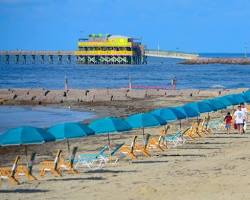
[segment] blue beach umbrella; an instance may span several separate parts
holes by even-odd
[[[245,102],[245,98],[244,100],[243,95],[239,94],[234,94],[230,95],[223,96],[226,98],[233,104],[231,105],[237,105]]]
[[[198,117],[200,115],[199,111],[197,111],[193,108],[189,106],[186,104],[182,106],[183,111],[184,110],[188,117],[192,118],[193,117]]]
[[[136,114],[129,116],[128,116],[126,120],[131,127],[136,129],[137,128],[143,128],[157,126],[165,125],[167,122],[164,121],[164,120],[157,116],[153,115],[149,113],[138,113],[140,114]]]
[[[68,122],[70,123],[63,123],[55,125],[49,128],[48,131],[50,133],[57,139],[55,140],[60,140],[78,138],[87,136],[95,134],[94,133],[94,131],[87,126],[78,122],[76,123]]]
[[[216,98],[214,99],[208,99],[204,100],[204,102],[208,102],[209,103],[213,106],[216,111],[224,109],[228,108],[227,107],[224,103],[219,100],[216,100]]]
[[[244,96],[244,98],[247,103],[250,103],[250,90],[247,91],[241,94]]]
[[[53,141],[55,140],[55,137],[49,133],[44,130],[44,129],[32,127],[30,126],[23,126],[21,127],[10,129],[3,133],[0,138],[0,145],[3,146],[21,145],[25,145],[42,144],[46,142]]]
[[[182,107],[169,107],[169,109],[173,111],[176,116],[178,120],[186,119],[188,117],[186,113],[183,109]]]
[[[165,125],[168,123],[159,117],[155,115],[148,113],[139,113],[127,117],[126,120],[131,127],[135,129],[140,128],[142,128],[143,136],[144,138],[144,128],[158,126]]]
[[[168,108],[160,108],[162,109],[157,109],[150,112],[150,114],[152,114],[159,117],[165,121],[167,122],[176,120],[178,119],[176,115],[173,110],[172,110]]]
[[[222,103],[226,106],[229,107],[227,106],[232,106],[233,105],[231,101],[227,98],[224,96],[220,97],[217,97],[213,99],[219,101]]]
[[[96,120],[89,124],[89,127],[93,130],[94,130],[97,135],[99,134],[103,134],[107,133],[108,135],[108,139],[109,145],[110,147],[110,139],[109,134],[112,133],[126,131],[128,131],[132,129],[130,125],[124,120],[119,118],[113,117],[106,117],[104,118],[103,118]]]
[[[181,121],[182,119],[186,119],[188,117],[186,113],[182,107],[178,106],[179,107],[169,107],[169,109],[173,111],[180,123],[180,129],[181,127]]]
[[[213,111],[214,109],[208,102],[200,101],[196,102],[189,103],[185,105],[184,106],[184,107],[192,109],[196,111],[196,113],[207,113]]]
[[[3,133],[0,138],[0,146],[8,146],[23,145],[25,146],[26,160],[27,158],[27,145],[42,144],[46,142],[55,141],[55,137],[43,129],[29,126],[23,126],[21,127],[10,129]]]
[[[66,123],[64,123],[58,124],[53,126],[48,129],[48,132],[54,136],[56,140],[67,140],[68,147],[68,151],[70,151],[69,143],[68,139],[70,139],[84,137],[95,134],[94,133],[94,131],[87,126],[78,122],[74,123],[70,122]]]
[[[241,93],[232,95],[238,102],[238,104],[241,104],[246,102],[245,96]]]

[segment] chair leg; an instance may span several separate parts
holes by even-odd
[[[45,172],[46,174],[45,169],[42,168],[40,171],[40,175],[41,177],[45,176]]]
[[[133,160],[138,158],[136,156],[134,153],[128,152],[129,157]]]
[[[9,178],[9,182],[13,185],[19,185],[20,184],[18,180],[14,177],[10,176]]]

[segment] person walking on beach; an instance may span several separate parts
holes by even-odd
[[[176,77],[174,77],[171,82],[172,88],[173,90],[177,90],[176,89],[177,80]]]
[[[244,119],[244,113],[241,109],[241,106],[238,106],[238,108],[235,112],[234,115],[235,123],[237,127],[239,135],[240,134],[242,134]]]
[[[248,112],[247,108],[246,108],[244,103],[241,104],[241,109],[244,113],[243,129],[243,133],[247,132],[246,131],[247,125],[248,116]]]
[[[224,119],[225,125],[226,131],[227,129],[227,134],[230,134],[230,132],[232,121],[232,117],[230,113],[231,112],[228,112]]]

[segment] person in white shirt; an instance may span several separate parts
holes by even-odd
[[[246,108],[244,103],[242,104],[241,105],[241,109],[244,113],[243,129],[243,133],[247,132],[246,131],[247,125],[248,116],[248,112],[247,108]]]
[[[235,124],[237,125],[238,133],[241,134],[242,134],[243,127],[244,121],[244,117],[245,113],[241,110],[241,106],[238,106],[238,109],[236,110],[234,114]]]

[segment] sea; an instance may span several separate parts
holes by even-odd
[[[73,64],[59,63],[55,60],[55,64],[42,64],[37,57],[36,63],[33,63],[29,59],[26,64],[22,64],[22,57],[19,61],[21,64],[16,64],[13,57],[9,64],[5,64],[3,56],[0,61],[0,88],[37,88],[60,89],[64,88],[64,82],[66,77],[68,80],[68,84],[70,88],[80,88],[84,89],[88,88],[115,88],[128,87],[129,78],[133,84],[131,85],[149,87],[151,86],[169,88],[172,79],[176,76],[177,82],[177,88],[181,89],[188,88],[206,89],[216,87],[232,88],[245,87],[249,87],[250,83],[250,65],[227,65],[219,64],[197,65],[183,65],[179,59],[170,59],[148,58],[148,64],[144,65],[79,65],[74,62]],[[201,54],[201,56],[212,57],[243,57],[243,54]]]
[[[62,64],[57,61],[51,65],[47,61],[43,65],[37,57],[35,63],[28,59],[26,65],[20,57],[19,64],[15,64],[15,57],[11,58],[9,64],[5,63],[4,58],[0,57],[0,88],[36,88],[59,89],[63,89],[65,80],[67,78],[69,88],[87,89],[96,88],[126,88],[131,80],[132,86],[149,87],[155,87],[170,88],[171,80],[175,77],[177,81],[177,89],[181,89],[194,88],[198,89],[221,88],[250,88],[250,65],[228,65],[218,64],[196,65],[185,65],[181,64],[182,60],[177,59],[155,58],[148,58],[148,64],[142,65],[80,65],[73,62],[70,64],[63,60]],[[78,121],[93,117],[94,113],[76,111],[65,108],[44,107],[0,106],[0,132],[24,124],[42,127],[47,127],[56,123],[67,121]],[[204,53],[200,56],[211,57],[244,57],[244,54],[212,54]]]

